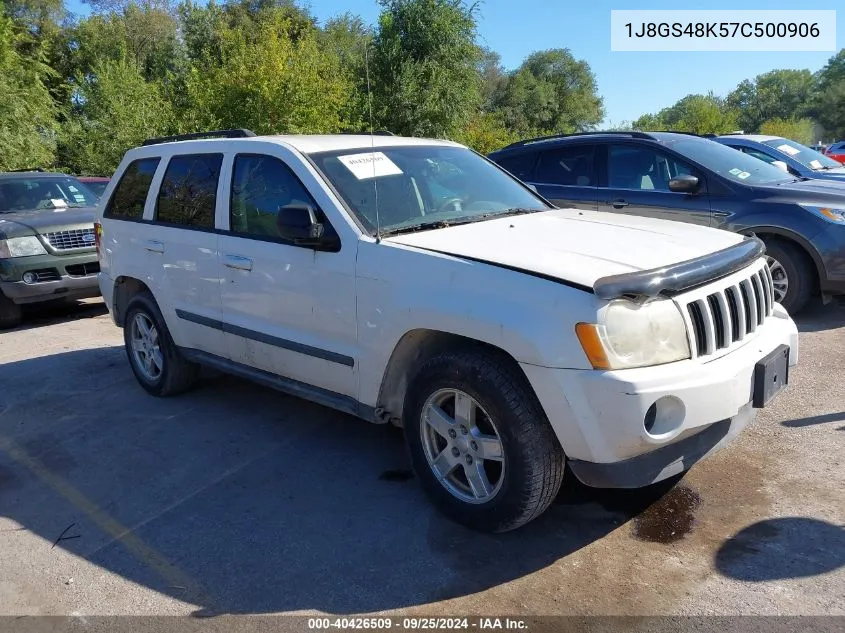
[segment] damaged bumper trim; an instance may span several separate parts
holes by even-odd
[[[594,282],[593,290],[598,297],[605,299],[611,299],[625,296],[654,297],[661,295],[671,296],[726,276],[747,266],[764,255],[765,247],[762,241],[756,237],[750,237],[737,244],[722,250],[676,264],[659,268],[603,277]]]

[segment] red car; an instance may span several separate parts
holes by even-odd
[[[836,142],[827,147],[825,154],[831,158],[841,163],[845,164],[845,142]]]
[[[86,176],[80,176],[76,179],[85,184],[99,199],[101,197],[110,181],[110,177]]]

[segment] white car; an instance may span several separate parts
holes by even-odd
[[[786,383],[798,350],[796,326],[775,300],[760,241],[724,231],[653,219],[555,208],[501,168],[463,146],[447,141],[385,136],[255,136],[247,131],[224,131],[197,140],[153,139],[126,154],[99,205],[97,229],[101,289],[115,324],[124,328],[127,357],[138,381],[150,394],[169,397],[194,385],[199,365],[210,365],[374,422],[403,425],[413,465],[424,488],[444,513],[476,530],[501,531],[516,528],[541,514],[559,491],[566,467],[585,484],[601,487],[639,487],[676,475],[733,438]]]

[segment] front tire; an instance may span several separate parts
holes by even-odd
[[[195,384],[199,374],[199,366],[186,360],[182,355],[173,341],[162,315],[152,295],[143,291],[131,299],[127,308],[124,320],[124,337],[125,347],[131,368],[141,386],[151,394],[160,397],[166,397],[186,391]]]
[[[469,348],[442,352],[426,361],[411,380],[404,408],[405,435],[413,466],[425,490],[439,509],[450,518],[470,528],[486,532],[503,532],[517,528],[542,514],[556,496],[563,480],[565,461],[564,453],[530,385],[513,361],[502,354],[482,349]]]
[[[775,299],[791,314],[800,312],[807,304],[813,295],[815,286],[811,264],[798,247],[793,244],[779,240],[771,240],[766,243],[766,257],[774,284]]]
[[[21,306],[15,303],[0,291],[0,329],[10,329],[16,327],[21,323],[22,317],[22,311]]]

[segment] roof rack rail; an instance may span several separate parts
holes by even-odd
[[[609,130],[605,131],[586,131],[573,133],[557,134],[537,137],[518,141],[507,146],[501,149],[506,149],[526,145],[532,143],[561,138],[596,135],[610,135],[629,136],[635,138],[652,138],[648,133],[637,131],[614,131]]]
[[[171,142],[192,140],[216,138],[244,138],[257,136],[250,130],[243,128],[231,129],[192,133],[146,139],[141,146],[148,146],[158,144]]]
[[[23,168],[19,169],[7,170],[7,173],[11,173],[34,172],[45,172],[44,168],[38,167],[34,168]]]
[[[397,136],[390,131],[386,130],[378,130],[371,132],[368,130],[364,131],[351,131],[341,132],[341,134],[346,135],[362,135],[387,136]]]

